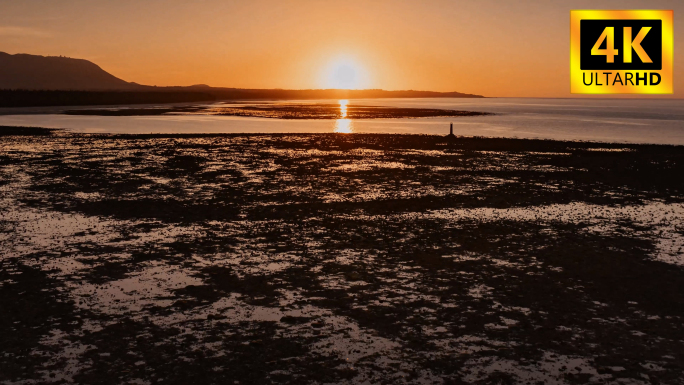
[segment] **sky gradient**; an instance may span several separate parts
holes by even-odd
[[[684,43],[684,1],[512,1],[490,0],[468,1],[447,0],[412,1],[271,1],[267,0],[233,1],[203,0],[190,2],[173,0],[129,0],[107,1],[54,0],[50,1],[23,0],[19,1],[0,1],[0,51],[90,59],[107,71],[125,80],[157,86],[204,84],[215,86],[250,88],[325,88],[330,86],[330,70],[338,63],[349,63],[357,72],[357,87],[395,90],[411,89],[461,92],[503,97],[570,97],[569,76],[569,20],[571,9],[674,9],[674,94],[666,97],[684,98],[684,55],[679,54],[679,45]]]

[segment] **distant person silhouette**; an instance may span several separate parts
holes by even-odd
[[[450,125],[450,132],[447,136],[447,139],[454,139],[456,138],[454,134],[453,133],[453,122],[451,122]]]

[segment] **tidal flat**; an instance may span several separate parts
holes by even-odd
[[[349,100],[341,100],[337,103],[248,102],[222,102],[209,105],[179,106],[128,107],[93,108],[65,110],[61,113],[68,115],[107,116],[149,116],[172,115],[202,115],[231,116],[293,120],[309,120],[358,119],[383,119],[447,117],[485,116],[494,114],[481,112],[428,108],[408,108],[349,104]]]
[[[143,384],[247,384],[558,383],[683,384],[684,375],[684,147],[533,140],[373,134],[98,135],[36,129],[0,129],[0,382],[4,384],[64,383]]]

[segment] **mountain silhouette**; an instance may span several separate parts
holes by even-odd
[[[49,90],[134,90],[140,86],[136,84],[127,82],[112,75],[88,60],[63,57],[31,55],[27,54],[18,54],[12,55],[0,51],[0,89]]]
[[[349,90],[343,89],[246,89],[219,87],[214,87],[204,84],[185,86],[156,87],[125,81],[105,71],[97,65],[87,60],[62,57],[21,54],[11,54],[0,52],[0,107],[127,104],[173,103],[222,100],[260,100],[345,99],[370,98],[480,98],[484,96],[457,92],[443,92],[408,90],[389,91],[380,89]]]

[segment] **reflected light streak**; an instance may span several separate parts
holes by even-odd
[[[349,101],[347,100],[340,100],[339,99],[341,119],[342,117],[343,119],[347,117],[347,106],[349,103]]]
[[[340,108],[340,115],[341,119],[337,119],[335,123],[334,132],[337,133],[353,133],[353,124],[351,120],[347,118],[347,107],[349,103],[349,100],[339,100]]]
[[[350,119],[337,119],[335,123],[334,130],[335,133],[353,133],[354,130],[353,123]]]

